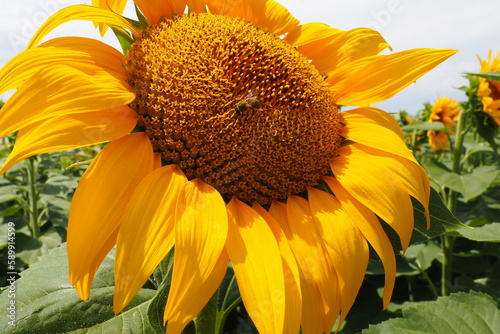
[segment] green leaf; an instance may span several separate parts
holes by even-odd
[[[148,318],[151,326],[155,333],[161,334],[165,334],[165,328],[163,318],[165,307],[171,284],[171,279],[174,257],[174,249],[168,253],[168,254],[161,262],[154,271],[153,276],[154,280],[158,283],[159,287],[157,293],[150,303],[148,310]]]
[[[467,72],[464,74],[471,75],[482,77],[486,79],[496,81],[500,81],[500,71],[496,71],[492,72],[476,73],[469,73]]]
[[[498,126],[496,122],[487,114],[483,112],[474,112],[471,114],[474,121],[475,126],[475,130],[482,138],[488,142],[496,153],[497,150],[496,136],[498,132]]]
[[[479,227],[475,227],[472,229],[464,229],[455,231],[452,235],[460,236],[472,240],[482,242],[500,242],[500,223],[492,223]]]
[[[463,195],[465,201],[467,202],[482,194],[490,187],[497,177],[500,171],[500,169],[496,166],[481,166],[474,169],[471,173],[459,175],[447,170],[440,164],[433,161],[431,162],[424,162],[424,167],[428,172],[431,179],[440,185],[449,188],[454,191]]]
[[[418,333],[435,334],[441,334],[464,333],[471,334],[500,333],[500,299],[481,293],[473,291],[469,293],[459,293],[453,294],[447,297],[440,297],[437,301],[413,303],[409,303],[409,308],[403,310],[403,318],[399,318],[391,319],[380,324],[373,326],[363,331],[362,334],[414,334]]]
[[[48,253],[48,251],[60,245],[66,239],[66,229],[54,225],[41,236],[37,239],[29,236],[23,233],[16,233],[16,257],[17,257],[27,264],[32,264],[38,261],[41,256]]]
[[[155,269],[153,273],[153,277],[155,281],[158,286],[162,286],[160,285],[165,282],[170,282],[173,267],[174,255],[174,250],[172,249],[167,255],[160,263]]]
[[[415,222],[414,232],[412,236],[411,244],[426,241],[448,232],[469,227],[459,221],[448,209],[437,192],[431,188],[431,193],[429,207],[431,221],[431,225],[429,229],[427,229],[423,207],[421,204],[414,200]]]
[[[463,195],[466,202],[484,193],[496,179],[500,171],[497,166],[481,166],[476,168],[469,174],[458,175],[451,172],[445,179],[444,184],[451,189],[461,193]]]
[[[441,248],[431,241],[431,242],[412,245],[408,248],[404,255],[404,259],[409,263],[423,271],[431,267],[433,261],[437,259],[440,255],[442,251]]]
[[[431,187],[431,193],[429,207],[430,221],[430,227],[428,230],[424,212],[424,208],[418,201],[412,198],[414,209],[414,228],[410,244],[414,244],[421,243],[447,233],[458,229],[471,228],[460,222],[448,209],[437,192]],[[396,254],[399,254],[402,250],[399,236],[394,231],[389,225],[384,222],[382,225],[391,243]],[[370,259],[379,260],[375,252],[370,252]]]
[[[443,123],[436,121],[434,122],[416,122],[403,126],[402,129],[403,131],[418,130],[427,130],[442,131],[446,129],[446,128]]]
[[[148,289],[141,289],[126,309],[118,315],[114,317],[112,305],[114,286],[113,268],[114,268],[113,251],[106,257],[97,273],[93,283],[90,300],[86,301],[81,301],[74,288],[69,284],[66,248],[65,244],[51,251],[28,269],[21,273],[21,278],[15,283],[16,299],[15,297],[17,322],[15,328],[8,324],[7,307],[12,299],[8,295],[8,289],[0,294],[0,332],[22,334],[59,333],[151,333],[151,329],[146,316],[148,306],[156,291]]]

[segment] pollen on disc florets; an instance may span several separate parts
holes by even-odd
[[[189,179],[198,178],[216,188],[227,200],[234,196],[245,202],[267,204],[274,200],[286,199],[288,195],[301,193],[308,187],[317,184],[320,177],[328,172],[330,159],[334,157],[340,142],[338,110],[332,95],[320,75],[304,56],[280,38],[240,19],[206,13],[185,15],[165,20],[147,29],[141,38],[132,45],[126,66],[129,72],[128,81],[137,96],[131,106],[140,116],[139,126],[143,126],[151,141],[155,152],[160,152],[164,164],[177,164]]]

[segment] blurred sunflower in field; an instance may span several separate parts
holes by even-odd
[[[331,330],[339,314],[343,319],[352,305],[365,275],[370,245],[381,258],[385,271],[384,307],[388,305],[394,284],[396,267],[394,250],[378,218],[382,219],[398,233],[403,250],[408,247],[414,223],[411,196],[417,199],[427,210],[430,190],[427,176],[406,147],[396,120],[379,109],[363,107],[339,113],[339,105],[364,106],[386,100],[456,52],[452,50],[416,49],[385,55],[377,55],[389,46],[378,32],[365,28],[344,31],[319,23],[300,24],[283,6],[272,0],[194,0],[134,1],[143,15],[143,31],[120,16],[127,1],[94,1],[95,6],[75,5],[61,10],[46,21],[32,39],[27,50],[15,57],[0,72],[0,91],[18,89],[5,105],[0,116],[0,137],[19,130],[15,148],[0,172],[31,155],[111,141],[90,164],[74,195],[69,217],[68,246],[70,280],[84,301],[89,297],[91,282],[104,256],[116,245],[114,312],[119,313],[130,301],[170,250],[176,246],[172,281],[164,316],[168,333],[178,333],[197,315],[218,288],[230,262],[234,270],[243,302],[259,333],[272,333],[320,333]],[[108,24],[132,43],[125,55],[97,40],[78,37],[58,38],[39,43],[50,30],[69,20],[88,20],[99,24],[102,32]]]
[[[455,127],[461,111],[459,102],[446,96],[442,97],[439,97],[433,105],[431,109],[431,113],[428,122],[439,121],[446,127],[450,128],[449,132],[441,131],[428,130],[427,135],[430,147],[436,152],[449,150],[450,145],[448,135],[454,133],[453,127]]]
[[[495,121],[497,125],[500,125],[500,82],[486,79],[480,77],[479,80],[478,95],[481,99],[483,110],[486,113]],[[500,52],[493,57],[491,49],[488,54],[488,58],[484,60],[479,57],[480,65],[480,73],[500,71]]]

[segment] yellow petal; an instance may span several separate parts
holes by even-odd
[[[167,333],[180,333],[187,323],[193,319],[206,304],[215,292],[222,280],[225,272],[216,266],[224,248],[228,231],[228,217],[225,203],[218,191],[202,181],[195,179],[185,184],[181,189],[177,202],[175,222],[175,252],[172,282],[165,312],[164,319],[167,323]]]
[[[39,71],[28,80],[5,104],[0,113],[0,138],[5,136],[21,128],[48,118],[62,115],[108,109],[125,105],[133,100],[134,96],[127,84],[96,68],[94,73],[90,75],[67,66],[60,66],[56,67],[48,67]]]
[[[294,17],[284,6],[273,0],[266,1],[265,13],[260,17],[260,21],[255,24],[261,27],[265,27],[268,31],[278,36],[285,34],[290,31],[296,28],[300,21]]]
[[[96,66],[106,71],[114,76],[118,79],[125,80],[128,75],[122,64],[124,59],[123,55],[113,48],[99,41],[91,39],[79,37],[71,37],[69,38],[58,38],[47,42],[36,48],[26,50],[20,53],[10,60],[4,67],[0,69],[0,94],[14,88],[18,88],[24,84],[28,79],[41,69],[51,66],[56,67],[60,65],[66,65],[76,69],[85,70],[95,70]]]
[[[154,155],[154,165],[153,169],[161,168],[162,166],[162,160],[161,153],[157,152],[155,152]]]
[[[240,18],[264,30],[279,36],[295,29],[299,23],[297,19],[291,15],[285,7],[273,0],[254,0],[250,1],[242,0],[206,0],[209,10],[214,14],[223,15]]]
[[[285,40],[293,46],[297,47],[329,38],[335,35],[343,32],[343,30],[331,27],[328,24],[312,22],[314,23],[308,23],[302,24],[295,29],[286,36]]]
[[[63,115],[37,122],[21,129],[17,136],[13,150],[5,163],[0,170],[0,176],[14,164],[31,156],[38,154],[71,149],[114,140],[122,137],[132,131],[136,124],[139,116],[130,108],[126,106],[122,106],[112,109],[99,111],[91,113]]]
[[[415,190],[410,186],[410,195],[417,199],[425,208],[425,213],[428,229],[430,226],[430,218],[428,210],[428,205],[430,197],[430,186],[427,174],[423,168],[419,165],[403,140],[403,135],[399,126],[394,118],[385,112],[374,108],[358,108],[340,113],[342,123],[346,124],[340,131],[341,136],[369,147],[396,155],[404,159],[398,159],[407,169],[412,171],[413,177],[418,179],[419,187]]]
[[[417,162],[416,160],[404,142],[403,134],[400,127],[395,119],[389,114],[379,109],[366,107],[364,108],[358,108],[340,113],[341,121],[345,126],[340,131],[340,135],[347,139],[378,149],[386,151],[403,157],[411,161]]]
[[[291,246],[303,275],[301,279],[301,286],[303,294],[303,304],[302,325],[304,332],[319,333],[331,330],[340,310],[339,293],[336,272],[325,248],[318,225],[314,220],[307,201],[297,196],[289,196],[286,206],[286,222],[281,218],[276,219],[282,224],[288,223],[288,227],[283,229]],[[274,215],[281,204],[274,204],[275,208],[271,207],[270,213]],[[322,305],[316,305],[319,301]],[[319,300],[317,295],[319,291]]]
[[[206,5],[204,0],[185,0],[190,12],[201,13],[205,12],[206,10]]]
[[[333,71],[344,64],[362,58],[375,55],[387,47],[388,45],[380,34],[373,30],[366,28],[358,28],[347,31],[338,31],[334,29],[329,36],[322,39],[308,41],[308,44],[301,41],[302,45],[297,49],[308,58],[312,60],[312,63],[322,75],[326,75]]]
[[[243,302],[259,333],[283,333],[285,318],[285,284],[280,251],[276,240],[265,219],[254,210],[234,197],[227,206],[229,221],[229,230],[226,248],[234,270]]]
[[[302,299],[302,308],[301,319],[302,331],[305,333],[317,333],[319,334],[324,332],[324,323],[325,305],[317,284],[308,271],[308,263],[311,259],[309,258],[307,253],[300,253],[301,249],[297,245],[292,244],[292,233],[290,229],[287,217],[287,205],[280,202],[274,201],[269,209],[269,213],[276,219],[288,240],[288,242],[293,251],[299,268],[300,280],[300,287]]]
[[[157,24],[162,16],[167,18],[171,17],[174,11],[173,5],[171,0],[134,0],[134,2],[146,18],[149,24],[153,25]]]
[[[385,273],[385,281],[383,297],[383,302],[384,308],[388,307],[394,286],[396,273],[396,263],[393,248],[379,221],[374,213],[360,203],[353,197],[349,193],[334,177],[323,177],[324,181],[328,184],[343,208],[351,218],[363,235],[366,240],[370,243],[381,259]]]
[[[92,0],[92,4],[93,6],[108,10],[117,14],[121,15],[123,12],[127,3],[127,0]],[[99,23],[95,22],[93,26],[99,26],[99,28],[101,36],[105,36],[104,35],[109,27],[107,25],[103,23]]]
[[[254,204],[253,209],[265,219],[274,236],[277,240],[282,259],[282,264],[284,276],[285,290],[285,323],[283,333],[298,333],[300,328],[302,309],[302,298],[300,288],[300,272],[293,253],[286,237],[278,222],[273,217],[271,214],[258,204]]]
[[[150,140],[145,133],[133,133],[115,141],[106,146],[95,158],[82,177],[73,197],[69,214],[67,244],[70,280],[71,284],[75,286],[80,296],[84,300],[88,299],[92,280],[96,271],[103,259],[115,244],[119,226],[122,221],[124,211],[132,192],[141,180],[152,171],[153,163],[153,152]]]
[[[415,81],[420,77],[445,60],[457,52],[456,50],[444,49],[414,49],[387,55],[372,56],[373,60],[365,66],[361,68],[344,81],[335,94],[338,104],[343,105],[361,106],[380,102],[388,99]]]
[[[353,73],[355,73],[366,66],[372,61],[372,57],[365,57],[361,58],[348,62],[346,62],[342,65],[337,67],[332,71],[328,73],[325,81],[329,86],[332,92],[335,93]]]
[[[404,142],[402,132],[396,120],[391,116],[385,112],[374,108],[359,108],[347,111],[341,113],[341,122],[347,125],[340,130],[341,136],[369,147],[396,155],[404,159],[398,159],[407,169],[412,171],[413,176],[418,179],[419,189],[409,193],[423,204],[426,209],[425,213],[428,227],[430,223],[429,213],[427,209],[430,196],[430,186],[428,177],[425,171],[417,162],[415,158]]]
[[[74,20],[81,20],[92,21],[98,23],[103,23],[129,29],[135,37],[140,37],[140,34],[134,26],[121,16],[106,9],[104,9],[86,5],[73,5],[64,8],[54,14],[45,21],[34,35],[29,43],[27,49],[32,48],[39,44],[39,43],[47,34],[60,25],[66,22]]]
[[[404,251],[409,244],[414,225],[413,208],[409,195],[410,189],[422,189],[422,185],[410,173],[393,155],[358,144],[353,144],[342,147],[338,151],[339,156],[331,160],[331,168],[336,178],[351,195],[390,225],[399,236]]]
[[[115,279],[114,310],[117,314],[128,304],[148,279],[156,267],[172,248],[174,244],[174,236],[175,212],[180,188],[187,183],[187,178],[175,164],[156,169],[147,175],[137,186],[132,194],[124,215],[123,222],[120,227],[117,242],[115,264]]]
[[[326,248],[329,253],[338,275],[341,298],[341,320],[343,320],[349,311],[353,304],[363,281],[368,263],[369,255],[369,250],[367,242],[361,233],[347,213],[341,206],[339,201],[333,196],[323,191],[313,188],[308,188],[308,197],[312,213],[315,219],[322,228],[322,236],[325,241]]]

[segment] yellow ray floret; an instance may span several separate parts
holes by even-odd
[[[364,275],[368,264],[369,254],[368,244],[360,231],[335,197],[320,190],[313,188],[309,188],[308,191],[311,213],[321,228],[326,248],[337,273],[339,281],[339,287],[341,298],[341,319],[343,320],[349,311],[353,304],[363,281]]]
[[[148,279],[156,267],[174,246],[175,238],[174,231],[177,200],[179,189],[187,183],[187,179],[177,166],[171,165],[156,169],[145,177],[137,186],[133,192],[125,213],[118,235],[115,265],[115,291],[113,304],[115,313],[119,313],[131,300]],[[145,249],[144,245],[149,245]]]
[[[184,184],[179,191],[175,217],[175,255],[171,287],[165,311],[164,319],[167,324],[167,333],[179,333],[194,316],[198,314],[215,292],[223,279],[227,266],[227,259],[224,250],[228,232],[228,217],[225,204],[220,194],[211,186],[199,180],[195,179]]]
[[[0,123],[2,127],[0,131],[0,137],[4,137],[13,132],[23,127],[51,117],[56,117],[62,114],[79,113],[108,109],[125,105],[133,100],[135,96],[126,83],[117,79],[98,67],[94,67],[92,73],[87,73],[64,65],[57,67],[48,67],[40,70],[28,79],[5,104],[0,114]]]
[[[34,155],[39,154],[63,150],[67,150],[101,143],[121,138],[127,134],[135,127],[138,117],[134,111],[126,106],[121,106],[113,109],[97,111],[91,113],[63,115],[51,118],[45,119],[22,128],[19,132],[16,138],[16,144],[13,149],[8,158],[0,170],[0,176],[12,166],[18,162]]]
[[[30,41],[27,48],[32,48],[38,45],[43,38],[52,30],[63,23],[75,20],[82,20],[91,21],[99,23],[104,23],[128,29],[135,37],[139,37],[140,35],[139,31],[129,22],[124,18],[119,15],[108,10],[86,5],[73,5],[62,9],[54,14],[46,21],[42,25],[35,34]]]
[[[145,133],[134,133],[112,142],[101,151],[93,161],[82,177],[73,197],[69,215],[68,240],[68,254],[70,281],[76,288],[83,301],[89,298],[91,283],[97,269],[104,258],[115,244],[119,227],[122,221],[124,212],[123,208],[128,203],[133,190],[144,177],[153,170],[153,153],[151,145]]]
[[[249,314],[260,333],[283,333],[285,314],[285,286],[280,251],[276,240],[265,219],[254,210],[234,197],[228,205],[229,227],[229,233],[226,247],[238,282],[242,299]]]

